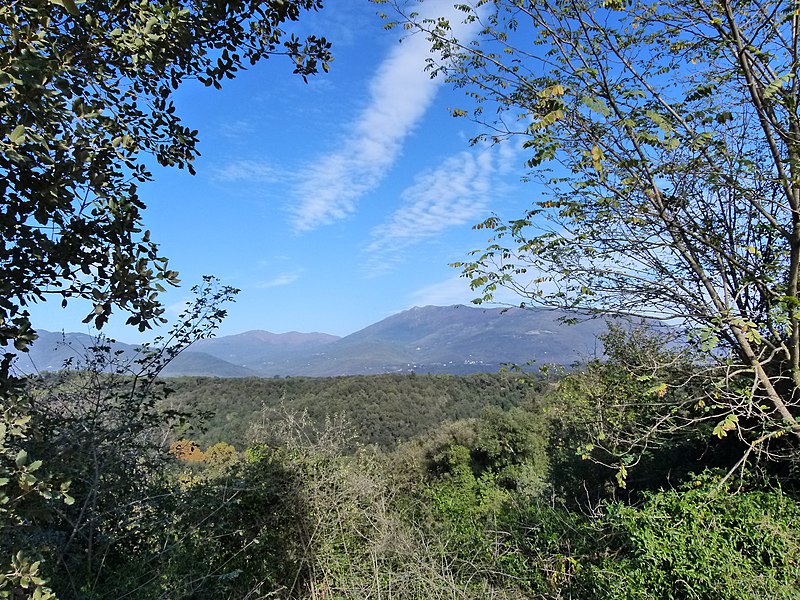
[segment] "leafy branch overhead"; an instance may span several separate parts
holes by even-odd
[[[761,440],[766,431],[788,431],[800,438],[800,197],[799,16],[794,1],[762,0],[708,2],[704,0],[551,2],[502,0],[461,5],[465,20],[480,23],[475,40],[455,40],[447,20],[421,18],[407,6],[396,6],[404,26],[427,33],[434,51],[430,69],[466,90],[473,106],[467,114],[485,126],[481,139],[518,141],[540,197],[527,213],[516,219],[491,218],[478,226],[493,233],[488,246],[457,265],[486,302],[500,286],[513,289],[527,302],[607,314],[631,314],[680,324],[705,352],[704,361],[716,365],[719,382],[704,404],[718,407],[721,434],[735,430],[746,439]]]
[[[115,308],[129,315],[127,323],[142,330],[164,322],[159,294],[179,280],[142,223],[143,204],[137,186],[151,179],[148,163],[194,171],[192,164],[197,155],[198,132],[181,122],[171,96],[184,81],[195,80],[216,88],[243,69],[275,54],[288,56],[294,72],[304,78],[328,67],[331,44],[313,34],[302,40],[283,28],[306,11],[321,9],[323,0],[12,0],[0,2],[0,271],[0,472],[0,541],[5,557],[0,560],[0,597],[52,598],[35,562],[15,545],[21,524],[30,524],[40,504],[56,498],[64,502],[45,511],[50,519],[72,502],[67,479],[52,482],[46,477],[58,460],[42,461],[26,449],[42,438],[42,423],[30,420],[41,408],[21,378],[12,376],[13,350],[22,351],[36,338],[27,307],[49,296],[59,298],[64,306],[75,297],[92,303],[85,321],[102,328]],[[153,380],[163,365],[193,339],[209,334],[225,313],[217,306],[235,293],[231,288],[216,289],[208,278],[198,290],[202,300],[162,348],[149,352],[139,376]],[[129,421],[141,425],[149,405],[144,401]],[[109,475],[97,466],[96,481]],[[70,542],[81,533],[76,524]],[[131,393],[131,404],[143,400]],[[91,501],[81,506],[82,515]]]
[[[86,319],[102,327],[115,306],[129,314],[128,323],[143,329],[162,319],[158,293],[179,280],[140,221],[144,207],[136,186],[152,177],[146,165],[152,156],[158,164],[193,171],[198,131],[182,123],[171,97],[180,84],[193,78],[216,88],[246,67],[275,54],[287,55],[295,72],[304,78],[329,66],[331,45],[324,38],[311,35],[303,40],[285,31],[284,25],[299,18],[302,11],[321,9],[322,0],[268,1],[208,1],[165,0],[109,2],[105,0],[16,0],[0,4],[0,195],[3,207],[0,213],[0,264],[5,275],[0,285],[0,341],[15,340],[21,348],[31,339],[25,306],[54,294],[66,304],[70,298],[87,298],[95,307]]]

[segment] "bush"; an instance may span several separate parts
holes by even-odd
[[[695,479],[685,489],[647,493],[645,502],[639,507],[611,504],[601,522],[605,547],[597,547],[599,559],[577,574],[575,590],[580,598],[671,599],[707,598],[717,600],[741,600],[757,598],[800,598],[800,506],[777,489],[734,490],[728,484],[722,485],[712,476],[704,475]]]

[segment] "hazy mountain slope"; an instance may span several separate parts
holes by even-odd
[[[96,339],[89,335],[81,333],[69,333],[51,332],[44,330],[37,330],[38,338],[30,347],[29,351],[25,353],[18,353],[14,366],[20,372],[25,374],[48,371],[58,371],[68,365],[75,366],[86,361],[85,357],[90,355],[90,348],[98,343]],[[127,344],[116,342],[110,343],[107,339],[112,351],[122,350],[127,356],[133,356],[135,347]]]
[[[19,353],[15,365],[16,371],[26,374],[49,371],[58,371],[68,366],[72,368],[81,368],[91,354],[91,348],[98,343],[96,339],[86,334],[78,333],[56,333],[38,329],[39,338],[31,345],[28,353]],[[163,374],[171,376],[188,375],[201,375],[215,377],[245,377],[257,375],[254,371],[227,362],[214,356],[196,351],[192,350],[182,352],[164,369]],[[113,352],[120,351],[119,361],[134,361],[138,355],[137,346],[105,340]]]
[[[566,365],[598,355],[602,350],[596,336],[607,328],[603,319],[586,320],[571,326],[558,322],[566,313],[544,309],[532,310],[469,307],[457,305],[445,307],[431,306],[411,309],[394,315],[343,338],[321,333],[297,333],[274,334],[262,330],[199,341],[178,357],[165,371],[164,375],[202,375],[222,377],[272,376],[328,376],[407,372],[460,374],[497,371],[504,363],[524,364],[532,359],[538,364],[553,363]],[[83,355],[94,342],[90,336],[83,334],[63,334],[40,331],[40,338],[33,345],[29,354],[21,356],[17,363],[19,371],[28,372],[62,369],[65,360]],[[113,350],[122,350],[127,357],[134,357],[135,346],[115,342]]]
[[[421,372],[444,373],[464,373],[496,370],[504,363],[524,363],[532,359],[540,364],[547,363],[568,364],[594,356],[602,350],[596,336],[607,328],[603,320],[590,320],[571,325],[564,325],[557,320],[566,313],[551,310],[487,309],[457,305],[446,307],[431,306],[411,309],[390,317],[329,345],[316,357],[309,357],[306,365],[297,365],[297,374],[315,375],[358,374],[415,370]]]
[[[290,363],[298,358],[302,364],[302,357],[312,355],[321,348],[341,338],[323,333],[307,333],[293,332],[277,334],[266,331],[255,330],[239,334],[201,340],[192,346],[192,351],[199,351],[258,373],[271,375],[278,373],[285,374]]]
[[[256,372],[240,365],[236,365],[206,353],[189,350],[183,352],[174,359],[161,373],[165,376],[204,376],[230,378],[235,377],[250,377],[257,376]]]

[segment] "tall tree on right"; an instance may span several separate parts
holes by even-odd
[[[752,450],[778,450],[776,439],[787,433],[793,447],[800,438],[800,171],[800,4],[787,0],[498,0],[460,4],[465,19],[481,22],[480,34],[472,40],[456,40],[446,19],[421,19],[410,4],[394,6],[404,27],[425,31],[432,43],[431,71],[468,90],[471,106],[453,109],[455,116],[469,116],[487,125],[482,140],[522,139],[531,178],[540,183],[532,209],[517,219],[490,218],[475,227],[492,231],[489,246],[458,265],[485,302],[501,286],[517,291],[527,303],[615,314],[621,313],[680,322],[693,336],[715,378],[677,408],[671,382],[653,380],[651,401],[662,406],[660,427],[679,427],[706,419],[720,438],[735,429]]]

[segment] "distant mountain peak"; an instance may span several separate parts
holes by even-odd
[[[607,328],[602,320],[586,320],[572,326],[563,325],[558,319],[572,315],[557,310],[510,307],[432,306],[413,306],[343,338],[323,333],[303,333],[295,331],[278,334],[262,330],[251,330],[238,334],[200,340],[174,362],[165,373],[170,375],[255,376],[325,376],[409,372],[457,374],[498,371],[503,364],[525,364],[532,360],[539,364],[552,363],[567,365],[595,356],[601,348],[596,336]],[[83,339],[75,334],[65,334],[68,344],[59,344],[62,335],[50,334],[51,338],[43,335],[33,346],[30,355],[20,357],[17,364],[28,372],[57,368],[75,352],[68,348],[70,340],[77,349]]]

